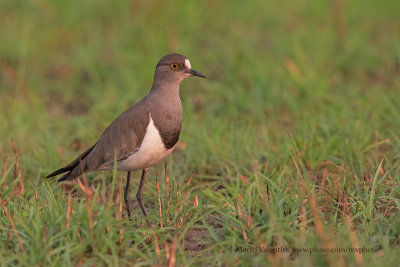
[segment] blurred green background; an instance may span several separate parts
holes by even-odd
[[[284,1],[265,3],[258,1],[243,3],[239,1],[117,1],[84,1],[77,3],[70,1],[2,1],[0,9],[2,19],[0,51],[1,69],[1,140],[0,150],[3,154],[10,149],[9,140],[11,136],[32,161],[44,159],[58,145],[65,148],[77,140],[89,145],[117,114],[146,95],[151,86],[154,69],[159,58],[170,52],[182,53],[191,59],[192,65],[210,77],[205,82],[193,79],[184,82],[181,88],[185,117],[182,139],[190,143],[189,149],[197,149],[196,153],[210,154],[208,146],[215,145],[224,151],[215,151],[215,159],[238,160],[245,156],[261,156],[270,142],[277,146],[285,128],[307,143],[306,138],[326,147],[336,138],[348,138],[361,143],[389,137],[389,132],[399,129],[400,120],[396,108],[399,104],[398,90],[400,49],[396,32],[399,28],[398,1]],[[327,155],[318,155],[314,163],[321,161]],[[219,146],[221,142],[235,143],[229,146]],[[57,160],[52,157],[47,161]]]
[[[369,244],[370,237],[384,235],[374,246],[395,249],[399,244],[400,224],[384,234],[378,229],[387,227],[393,221],[398,221],[399,198],[400,120],[400,62],[400,0],[264,1],[110,1],[100,0],[70,1],[31,0],[27,1],[1,0],[0,5],[0,160],[14,158],[10,138],[15,141],[25,179],[36,186],[44,184],[41,177],[71,160],[79,153],[96,141],[102,131],[118,114],[145,96],[151,87],[154,70],[159,59],[167,53],[178,52],[189,58],[193,67],[207,75],[208,79],[188,79],[181,84],[184,120],[178,153],[168,159],[172,179],[182,185],[193,172],[195,186],[194,193],[200,196],[200,206],[207,210],[218,201],[228,201],[220,196],[212,198],[214,188],[234,186],[231,195],[241,188],[237,183],[242,174],[252,181],[278,190],[277,204],[293,198],[291,205],[297,209],[301,202],[297,179],[301,173],[309,175],[308,188],[320,188],[315,175],[327,161],[332,165],[331,176],[340,179],[338,191],[346,191],[353,204],[364,200],[383,217],[381,224],[373,229],[360,227],[360,244]],[[390,216],[373,206],[376,197],[389,195],[394,212]],[[334,231],[339,231],[341,217],[334,213],[326,216]],[[356,209],[350,213],[367,224],[376,218],[370,213],[363,215]],[[322,262],[311,257],[295,257],[299,264]],[[389,265],[399,259],[394,252],[383,254]],[[238,255],[242,262],[258,261],[250,255]],[[283,192],[289,180],[298,188],[294,191]],[[108,180],[111,173],[100,173],[89,176]],[[368,176],[377,179],[378,173],[383,176],[373,184],[365,184]],[[297,159],[303,170],[298,174],[293,163]],[[219,263],[233,259],[222,257],[210,260]],[[177,262],[189,264],[189,259],[181,255]],[[250,214],[255,211],[253,204],[244,204]],[[280,230],[291,229],[292,224],[286,221]],[[363,186],[377,190],[371,198],[369,189],[361,190]],[[358,264],[351,253],[345,259]],[[232,218],[225,218],[224,227],[228,227]],[[317,244],[309,239],[303,245]],[[292,238],[296,239],[297,231],[293,228]],[[279,204],[271,213],[281,211]],[[211,251],[218,251],[219,247],[212,247]],[[150,192],[157,190],[149,185]],[[264,260],[270,257],[258,255]]]

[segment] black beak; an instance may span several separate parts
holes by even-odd
[[[193,69],[191,69],[189,70],[185,71],[193,76],[196,76],[204,78],[207,78],[205,75]]]

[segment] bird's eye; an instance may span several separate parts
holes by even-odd
[[[175,70],[178,69],[179,65],[175,63],[173,63],[172,65],[171,63],[171,68]]]

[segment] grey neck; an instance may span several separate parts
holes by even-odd
[[[178,96],[179,98],[179,87],[181,82],[182,81],[175,78],[177,77],[173,77],[156,73],[154,76],[154,81],[151,89],[150,94],[160,94],[165,96],[169,95],[170,96]]]

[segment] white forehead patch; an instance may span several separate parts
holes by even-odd
[[[186,68],[189,69],[191,69],[191,65],[189,60],[187,59],[185,59],[185,63],[184,63]]]

